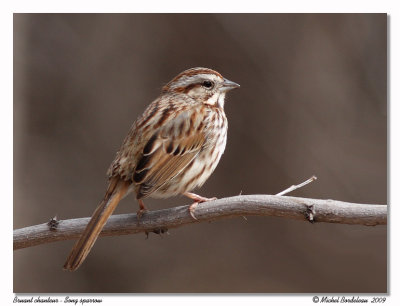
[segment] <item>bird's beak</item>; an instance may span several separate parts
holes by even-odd
[[[234,82],[224,78],[224,82],[222,84],[221,90],[224,91],[228,91],[233,89],[241,87],[240,86],[240,85]]]

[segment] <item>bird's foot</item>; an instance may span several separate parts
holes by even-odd
[[[146,207],[141,199],[138,200],[138,201],[140,209],[137,212],[137,218],[140,219],[144,213],[146,213],[148,211],[147,207]]]
[[[184,195],[188,197],[193,200],[194,200],[194,203],[189,206],[189,212],[192,218],[196,220],[199,220],[195,217],[194,212],[199,203],[207,202],[208,201],[212,201],[217,199],[216,197],[208,198],[196,194],[189,192],[184,193]]]

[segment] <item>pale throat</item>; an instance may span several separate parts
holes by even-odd
[[[214,105],[216,105],[222,108],[224,108],[225,96],[226,93],[224,92],[217,92],[213,94],[213,96],[206,101],[205,104]]]

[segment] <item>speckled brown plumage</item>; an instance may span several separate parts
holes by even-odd
[[[110,167],[108,171],[110,182],[106,195],[94,213],[90,222],[71,252],[64,266],[68,270],[76,270],[86,257],[105,223],[114,210],[120,200],[131,191],[134,191],[139,202],[141,214],[145,209],[142,199],[149,197],[163,198],[183,194],[200,203],[208,199],[189,192],[204,183],[215,169],[224,151],[226,143],[228,123],[224,111],[224,101],[226,92],[240,85],[223,78],[221,74],[208,68],[193,68],[184,71],[163,87],[161,95],[151,103],[141,116],[135,121]]]

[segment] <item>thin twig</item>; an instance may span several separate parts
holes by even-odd
[[[293,185],[281,192],[276,194],[278,196],[282,196],[286,194],[302,187],[318,179],[317,178],[314,174],[312,177],[305,181],[300,184],[296,185]]]
[[[164,232],[169,229],[193,223],[206,222],[219,219],[238,216],[274,216],[312,222],[324,222],[346,224],[371,225],[385,225],[387,221],[387,205],[380,205],[348,203],[334,200],[324,200],[305,198],[268,195],[242,195],[203,203],[196,207],[195,214],[198,222],[190,216],[188,206],[183,206],[148,212],[141,216],[140,222],[135,214],[128,214],[111,216],[100,235],[105,236],[113,236],[131,234],[143,232]],[[81,219],[59,220],[55,222],[47,223],[14,230],[14,250],[52,242],[78,238],[91,218],[79,218]]]

